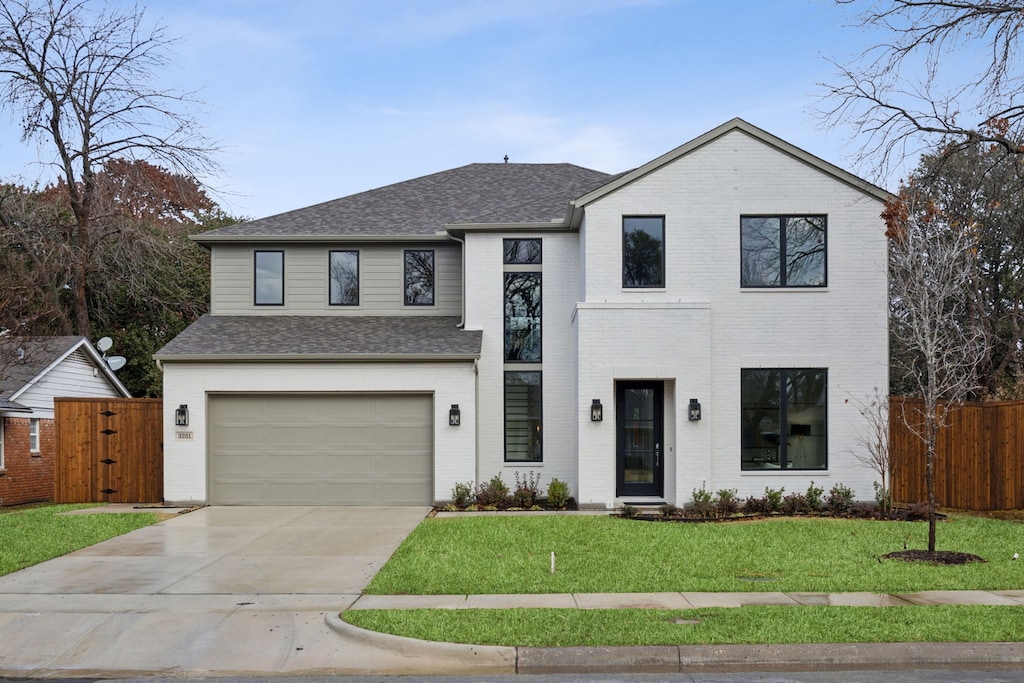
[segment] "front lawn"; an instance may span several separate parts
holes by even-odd
[[[879,559],[882,555],[906,548],[926,548],[927,523],[820,518],[772,518],[759,521],[702,524],[645,522],[602,516],[509,516],[426,519],[406,540],[364,592],[372,594],[458,594],[725,591],[841,592],[856,591],[891,593],[927,590],[1024,589],[1024,561],[1012,561],[1014,552],[1024,553],[1024,523],[969,516],[953,516],[938,526],[938,548],[976,554],[989,562],[954,566],[934,566]],[[550,573],[550,552],[556,553],[556,572]]]
[[[155,523],[159,519],[155,513],[145,513],[62,515],[58,513],[92,506],[63,504],[22,509],[3,510],[0,514],[0,576],[7,574]]]
[[[1009,606],[950,606],[863,607],[761,606],[691,610],[660,610],[638,609],[611,610],[551,609],[463,610],[356,610],[343,613],[344,620],[359,627],[418,639],[493,645],[546,647],[651,645],[882,642],[991,642],[1018,641],[1024,631],[1024,608]],[[676,623],[677,618],[698,623]]]

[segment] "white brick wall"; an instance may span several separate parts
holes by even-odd
[[[165,362],[164,367],[164,442],[165,446],[164,471],[165,500],[177,502],[203,502],[207,500],[206,406],[208,394],[222,392],[248,393],[265,392],[409,392],[433,394],[435,410],[434,433],[434,500],[449,500],[454,482],[467,480],[474,467],[474,439],[476,378],[473,363],[381,363],[377,364],[337,363],[242,363],[222,364]],[[187,428],[175,428],[174,408],[181,404],[188,404],[190,423]],[[452,403],[460,404],[462,426],[448,426],[448,411]],[[192,442],[175,441],[175,432],[186,430],[193,433]]]
[[[584,302],[579,314],[580,415],[591,398],[603,398],[608,414],[614,379],[667,379],[666,394],[675,394],[675,415],[666,407],[667,422],[676,422],[676,460],[666,471],[666,499],[681,505],[689,500],[693,489],[705,482],[709,489],[737,488],[741,496],[761,494],[765,486],[801,492],[812,481],[827,488],[837,482],[853,487],[858,498],[872,498],[872,473],[852,457],[860,417],[847,399],[871,395],[875,387],[887,387],[887,317],[884,228],[880,219],[881,202],[741,132],[732,132],[586,207]],[[828,367],[828,407],[829,467],[827,471],[761,474],[740,472],[739,388],[741,367]],[[739,287],[741,214],[827,214],[827,289],[814,291],[744,290]],[[665,215],[666,287],[660,291],[628,291],[621,288],[622,215]],[[580,421],[580,501],[610,504],[614,486],[614,428],[607,421],[599,426]],[[700,399],[705,417],[699,424],[687,424],[684,405],[690,396]]]

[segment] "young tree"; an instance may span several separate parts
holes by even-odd
[[[938,454],[936,448],[938,432],[946,426],[949,415],[976,387],[976,369],[985,353],[984,336],[968,313],[968,303],[977,279],[978,259],[976,225],[952,221],[914,185],[909,185],[888,204],[884,213],[889,240],[890,334],[907,352],[897,359],[902,376],[916,388],[915,393],[923,399],[919,407],[909,407],[899,416],[910,430],[921,438],[925,444],[929,519],[928,552],[935,552],[935,499],[934,468]]]
[[[899,455],[890,448],[890,400],[888,392],[876,387],[873,395],[863,400],[853,399],[855,407],[864,419],[857,439],[860,450],[854,451],[854,456],[862,463],[868,466],[879,475],[880,483],[876,483],[876,498],[883,511],[888,514],[892,508],[892,484],[894,475],[900,470],[901,462]]]
[[[1004,154],[1020,154],[1023,150],[1016,142],[1024,137],[1024,103],[1017,47],[1023,26],[1024,0],[835,0],[838,5],[855,9],[855,25],[867,34],[880,31],[885,34],[852,65],[837,64],[836,82],[824,85],[826,105],[821,113],[826,124],[850,124],[861,141],[861,159],[872,159],[883,177],[893,165],[915,155],[938,138],[950,141],[949,154],[985,142],[998,145]],[[971,64],[974,69],[952,84],[944,81],[950,63],[958,58]]]
[[[70,297],[72,331],[89,337],[91,330],[89,286],[98,270],[97,254],[105,248],[105,241],[121,228],[110,224],[101,202],[100,170],[120,160],[149,160],[191,178],[213,170],[212,147],[203,136],[189,110],[194,102],[188,94],[160,89],[152,81],[166,64],[169,41],[162,27],[145,28],[142,11],[134,8],[123,11],[87,0],[4,0],[0,7],[0,103],[20,120],[24,141],[38,143],[41,149],[49,149],[73,221],[67,240],[66,262],[70,274],[64,285]]]

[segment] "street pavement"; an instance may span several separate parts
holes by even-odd
[[[205,507],[0,578],[0,677],[55,677],[359,675],[472,675],[767,670],[811,670],[825,668],[903,667],[1024,666],[1024,643],[963,643],[683,646],[586,648],[514,648],[426,642],[365,631],[343,623],[338,613],[351,609],[550,607],[587,608],[659,607],[669,609],[757,604],[821,605],[998,604],[1024,606],[1024,591],[938,591],[893,595],[748,592],[738,593],[569,594],[512,596],[362,596],[362,590],[407,535],[424,517],[428,508],[392,507]]]

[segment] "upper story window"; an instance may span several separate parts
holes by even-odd
[[[359,252],[354,250],[340,250],[329,252],[329,293],[331,305],[354,306],[359,305]]]
[[[435,302],[435,250],[404,250],[404,304],[412,306],[432,306]]]
[[[796,216],[777,216],[741,216],[741,287],[824,287],[826,283],[826,215]]]
[[[507,265],[526,264],[542,264],[542,251],[540,239],[503,239],[503,263]]]
[[[504,272],[505,299],[504,308],[505,362],[541,362],[541,272]]]
[[[741,369],[741,470],[823,470],[827,468],[827,369]]]
[[[625,216],[623,220],[623,237],[622,282],[624,288],[665,288],[665,260],[664,237],[665,221],[664,216]]]
[[[254,256],[254,305],[284,305],[284,251],[255,251]]]

